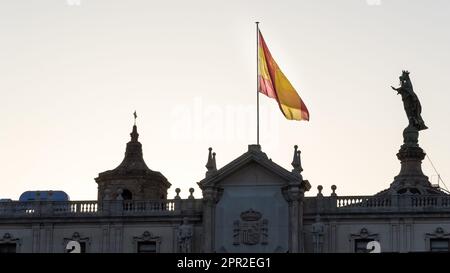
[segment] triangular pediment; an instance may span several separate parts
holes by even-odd
[[[300,182],[300,175],[289,171],[280,166],[267,157],[267,155],[253,145],[250,145],[248,151],[220,169],[209,175],[204,179],[198,183],[201,188],[205,186],[216,186],[231,185],[235,186],[244,185],[280,185],[287,184],[291,182]]]

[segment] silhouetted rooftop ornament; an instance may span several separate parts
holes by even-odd
[[[214,172],[217,171],[216,162],[216,158],[215,160],[216,153],[214,152],[212,152],[212,148],[210,146],[209,149],[208,158],[207,162],[205,166],[207,169],[206,175],[209,175]]]
[[[136,121],[137,117],[137,115],[136,110],[133,115],[134,115],[134,124],[132,132],[130,134],[131,138],[131,142],[138,142],[138,139],[139,135],[137,131]]]
[[[136,123],[137,114],[134,111],[134,123],[132,131],[130,134],[130,140],[126,145],[125,155],[121,163],[116,168],[102,172],[95,179],[98,185],[98,195],[99,201],[104,200],[138,200],[163,199],[167,199],[167,190],[171,185],[166,178],[160,172],[149,169],[143,158],[142,145],[138,140],[139,136]]]
[[[322,185],[318,185],[317,187],[318,191],[317,196],[319,197],[323,197],[322,190],[323,190],[323,186]]]
[[[140,175],[150,175],[159,177],[163,180],[167,179],[159,172],[149,169],[145,162],[143,158],[142,145],[138,140],[139,135],[136,124],[134,124],[132,131],[130,134],[131,139],[127,144],[124,158],[120,164],[115,169],[103,172],[98,175],[102,177],[108,176],[109,177],[113,176]],[[135,121],[137,116],[135,111],[134,115]]]
[[[332,191],[331,196],[337,196],[337,195],[336,191],[337,187],[336,185],[332,185],[331,188]]]
[[[130,132],[131,140],[127,144],[126,149],[125,156],[123,160],[120,165],[113,170],[113,172],[126,173],[143,173],[150,172],[150,170],[147,166],[143,158],[142,146],[138,139],[139,135],[137,131],[137,126],[133,124],[133,129],[131,133]]]
[[[421,167],[422,161],[426,155],[422,148],[419,145],[419,131],[428,129],[421,116],[421,105],[419,100],[413,89],[413,86],[408,71],[403,70],[400,78],[400,88],[391,87],[401,95],[405,111],[408,118],[408,125],[403,131],[403,142],[396,157],[400,160],[401,166],[399,174],[395,177],[389,188],[378,193],[377,196],[388,194],[446,194],[440,190],[433,187],[428,178],[423,172]]]
[[[130,134],[131,138],[131,142],[138,142],[138,139],[139,135],[137,131],[137,127],[138,126],[134,125],[131,133]]]
[[[295,145],[294,148],[294,153],[293,160],[291,164],[293,167],[294,168],[293,171],[300,173],[303,171],[301,164],[301,161],[300,156],[301,152],[302,151],[298,150],[298,145]]]
[[[179,195],[181,190],[179,189],[181,188],[177,188],[175,189],[176,195],[174,198],[175,199],[181,199],[181,197]]]
[[[189,191],[190,195],[189,194],[188,199],[195,199],[194,195],[193,197],[194,190],[195,189],[191,187],[190,189],[189,187]]]
[[[391,86],[391,88],[397,91],[397,94],[401,95],[407,117],[408,117],[409,125],[413,127],[419,131],[423,130],[428,129],[423,120],[421,116],[422,107],[417,95],[416,94],[413,89],[413,86],[409,76],[410,72],[403,69],[402,74],[399,78],[401,87],[397,88]]]

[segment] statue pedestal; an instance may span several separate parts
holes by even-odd
[[[407,193],[416,194],[430,194],[427,190],[432,188],[432,186],[428,179],[428,177],[424,175],[421,167],[422,161],[426,155],[423,151],[419,146],[413,147],[402,145],[402,146],[397,154],[397,158],[401,161],[401,168],[400,173],[396,176],[391,184],[390,189],[397,194],[403,194]]]
[[[403,133],[403,137],[404,143],[401,147],[419,147],[418,142],[419,135],[419,131],[410,124],[409,126],[404,129]]]
[[[400,173],[395,177],[393,182],[391,183],[389,191],[396,194],[442,194],[438,189],[432,187],[432,185],[429,181],[428,177],[424,175],[421,167],[422,161],[426,155],[422,148],[418,144],[419,131],[410,124],[403,132],[404,143],[397,154],[397,158],[400,160],[401,166]]]

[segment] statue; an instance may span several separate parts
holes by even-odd
[[[432,194],[443,194],[443,192],[437,188],[433,187],[428,178],[422,171],[422,160],[427,156],[419,144],[419,134],[421,130],[428,129],[421,116],[421,104],[417,96],[414,91],[409,75],[409,71],[403,71],[400,77],[400,88],[391,87],[401,95],[405,111],[409,121],[408,125],[403,131],[403,143],[400,147],[397,157],[400,161],[401,167],[399,174],[393,178],[395,179],[391,184],[389,189],[378,194],[380,196],[385,193],[392,194],[423,194],[427,195]]]
[[[177,236],[179,252],[182,253],[190,253],[192,244],[193,229],[192,225],[188,224],[188,219],[189,218],[185,217],[183,219],[183,223],[179,226]]]
[[[117,200],[124,200],[123,196],[122,193],[123,195],[123,190],[121,188],[117,189],[116,201]]]
[[[313,235],[312,239],[314,247],[314,253],[322,253],[323,251],[324,235],[325,231],[325,227],[323,223],[320,218],[320,217],[319,213],[315,218],[315,222],[312,226],[312,235]]]
[[[409,121],[409,126],[407,127],[412,127],[418,131],[424,130],[429,128],[425,124],[421,116],[421,105],[419,100],[413,89],[413,87],[409,75],[409,71],[403,71],[401,76],[399,77],[401,87],[397,88],[391,86],[392,89],[396,91],[401,95],[404,106],[405,111]]]

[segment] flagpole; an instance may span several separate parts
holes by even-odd
[[[258,76],[259,70],[259,29],[259,22],[255,22],[256,24],[256,55],[257,69],[256,78],[257,86],[256,90],[257,102],[257,145],[259,145],[259,80]]]

